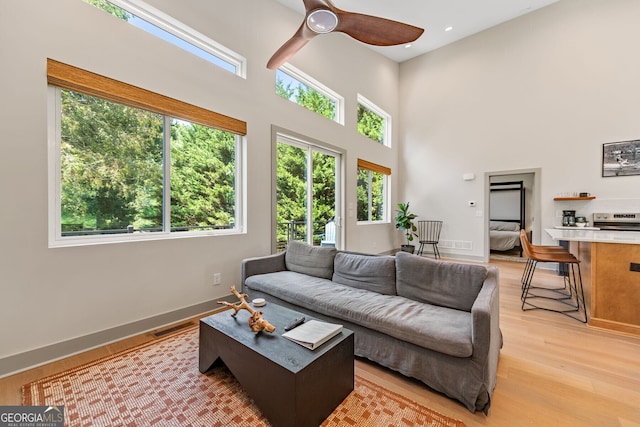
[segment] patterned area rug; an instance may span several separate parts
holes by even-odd
[[[183,331],[70,370],[22,386],[23,405],[65,405],[65,426],[242,426],[270,426],[259,409],[223,364],[204,375],[198,371],[198,328],[194,327]],[[342,402],[322,425],[327,426],[435,426],[465,426],[462,422],[447,417],[356,375],[354,391]]]

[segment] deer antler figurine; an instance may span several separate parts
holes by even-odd
[[[248,320],[249,327],[254,332],[259,332],[263,330],[267,332],[274,332],[276,328],[265,319],[262,316],[263,312],[254,310],[245,299],[249,296],[246,294],[240,294],[233,285],[230,289],[233,294],[238,297],[240,301],[236,303],[231,303],[224,301],[217,301],[217,303],[231,308],[235,311],[232,315],[234,318],[240,310],[245,309],[251,313],[251,316]]]

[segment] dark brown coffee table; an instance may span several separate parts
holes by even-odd
[[[272,303],[258,309],[264,312],[263,317],[276,327],[275,333],[253,333],[247,325],[248,311],[242,309],[234,319],[231,309],[200,320],[199,357],[199,371],[204,373],[220,362],[224,363],[255,402],[265,416],[275,427],[302,426],[319,426],[354,389],[354,333],[346,328],[338,335],[315,350],[310,350],[283,337],[284,327],[303,314]],[[307,320],[313,318],[305,315]]]

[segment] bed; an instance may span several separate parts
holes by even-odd
[[[520,222],[495,221],[491,220],[489,226],[490,250],[507,251],[520,247]]]
[[[507,181],[503,182],[490,182],[490,214],[489,231],[490,251],[511,252],[517,250],[522,257],[522,249],[520,243],[520,228],[526,228],[525,216],[525,190],[524,181]]]

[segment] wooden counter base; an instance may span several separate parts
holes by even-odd
[[[640,271],[630,271],[631,263],[640,263],[640,245],[632,244],[604,243],[591,243],[591,316],[589,320],[589,325],[636,335],[640,335],[640,311],[638,307],[640,300]]]

